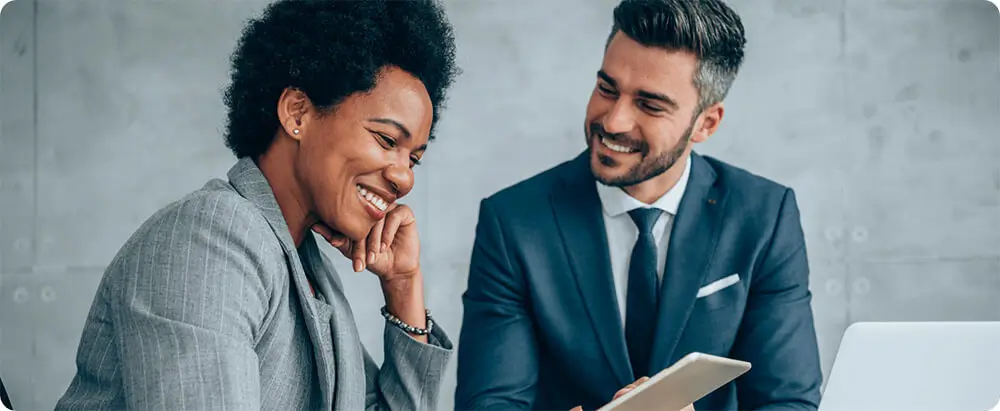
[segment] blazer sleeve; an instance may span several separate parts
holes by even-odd
[[[538,376],[538,349],[527,301],[525,284],[510,262],[501,225],[488,200],[482,200],[472,252],[467,289],[463,296],[464,314],[458,347],[457,389],[455,395],[455,408],[462,410],[531,409],[534,403]]]
[[[428,343],[419,342],[397,327],[386,324],[384,331],[384,360],[380,370],[365,350],[366,384],[367,388],[366,403],[366,410],[435,410],[440,409],[439,401],[442,381],[453,350],[452,343],[444,332],[436,324],[428,338]]]
[[[277,269],[277,263],[264,257],[278,249],[273,234],[261,215],[239,200],[216,195],[193,198],[170,208],[149,222],[129,243],[113,264],[119,287],[110,299],[116,344],[98,341],[93,344],[108,344],[108,348],[118,350],[125,402],[128,409],[191,409],[254,410],[260,407],[258,360],[254,349],[274,286],[269,278]]]
[[[754,366],[746,375],[736,381],[740,409],[757,410],[816,410],[819,404],[822,375],[811,305],[811,293],[809,289],[809,270],[805,242],[794,192],[790,189],[786,189],[770,243],[763,255],[759,268],[753,277],[744,316],[731,353],[732,357],[751,362]]]

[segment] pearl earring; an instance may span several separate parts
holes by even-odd
[[[293,129],[293,134],[299,135],[298,134],[301,132],[297,129]]]

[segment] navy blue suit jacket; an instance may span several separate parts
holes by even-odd
[[[612,400],[613,394],[633,380],[615,294],[601,206],[586,153],[497,193],[481,201],[467,289],[463,295],[464,317],[458,347],[456,409],[567,409],[579,405],[592,410]],[[656,325],[651,369],[662,370],[690,352],[703,352],[752,362],[751,372],[694,403],[696,410],[817,409],[820,398],[821,372],[810,300],[806,247],[793,190],[709,157],[693,154],[690,179],[672,227]],[[695,298],[700,287],[738,273],[740,282],[704,297]]]

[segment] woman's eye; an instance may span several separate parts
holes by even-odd
[[[392,148],[396,146],[396,144],[395,140],[389,137],[384,134],[375,132],[377,133],[375,133],[382,142],[389,147]]]

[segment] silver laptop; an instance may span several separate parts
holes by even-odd
[[[846,331],[829,375],[819,411],[921,411],[925,410],[974,411],[1000,410],[1000,322],[869,322],[852,324]]]

